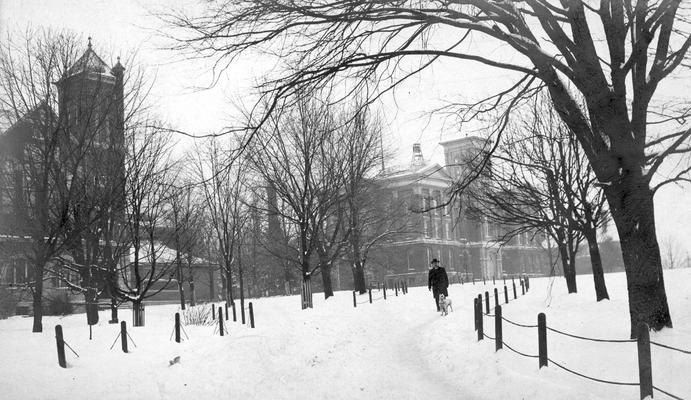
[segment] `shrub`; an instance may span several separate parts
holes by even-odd
[[[4,319],[9,317],[15,315],[16,308],[18,303],[19,303],[19,299],[17,295],[3,286],[0,286],[0,319]]]
[[[48,310],[47,315],[63,315],[72,314],[74,308],[66,293],[64,294],[58,294],[51,298],[48,298]]]
[[[203,305],[199,305],[188,307],[184,310],[181,311],[181,320],[184,325],[197,325],[201,326],[208,325],[212,325],[214,322],[211,315],[211,307],[214,305],[204,304]]]

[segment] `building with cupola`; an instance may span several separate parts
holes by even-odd
[[[450,197],[451,184],[471,172],[469,160],[480,159],[486,140],[471,136],[440,142],[444,152],[444,166],[427,160],[419,143],[413,144],[411,160],[408,164],[387,174],[383,184],[393,199],[405,205],[412,228],[379,248],[370,256],[369,279],[373,281],[406,281],[410,285],[426,285],[428,268],[432,259],[438,259],[449,275],[451,281],[510,276],[527,273],[540,275],[548,272],[548,262],[534,235],[522,234],[505,244],[499,241],[504,228],[483,220],[475,220],[466,215],[462,201]]]
[[[55,232],[60,210],[64,209],[64,225],[79,223],[80,219],[86,224],[94,215],[80,215],[80,211],[88,209],[90,213],[110,213],[97,205],[87,204],[97,194],[109,197],[108,208],[123,210],[117,201],[123,201],[124,157],[124,68],[118,59],[112,68],[94,51],[90,37],[86,50],[72,65],[66,67],[53,82],[44,82],[51,87],[43,93],[35,94],[35,105],[28,102],[16,106],[3,122],[10,127],[0,134],[0,285],[18,291],[25,290],[34,279],[32,259],[37,257],[36,244],[44,236],[46,249],[54,245],[53,240],[66,240],[64,234]],[[75,262],[78,257],[86,258],[89,248],[88,234],[84,234],[70,240],[59,253]],[[64,280],[47,274],[44,287],[47,298],[59,292],[68,293]],[[67,195],[80,199],[79,203],[56,207]],[[122,216],[113,213],[108,220],[113,224]],[[66,272],[65,279],[80,282],[80,276],[69,276]],[[97,239],[93,246],[102,246]]]

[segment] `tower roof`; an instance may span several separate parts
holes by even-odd
[[[92,47],[91,41],[91,37],[89,37],[88,47],[84,54],[67,70],[66,77],[69,77],[83,72],[87,72],[105,74],[110,68],[95,52]]]

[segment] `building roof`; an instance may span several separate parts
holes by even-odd
[[[89,73],[106,74],[110,71],[110,67],[96,54],[92,47],[90,36],[87,49],[84,53],[72,66],[68,68],[65,75],[61,80],[84,72]]]
[[[16,121],[4,132],[0,132],[0,138],[10,136],[16,133],[29,132],[26,128],[33,126],[39,126],[48,123],[55,123],[58,119],[57,115],[49,104],[44,99],[42,101]]]

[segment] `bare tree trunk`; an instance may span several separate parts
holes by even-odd
[[[331,275],[331,263],[325,262],[320,265],[320,269],[322,277],[324,292],[325,299],[334,296]]]
[[[588,243],[589,250],[593,274],[594,283],[596,295],[596,300],[600,301],[604,299],[609,299],[609,297],[604,277],[604,273],[601,258],[597,241],[597,236],[595,228],[586,228],[584,231],[584,235]]]
[[[35,262],[33,280],[34,278],[33,293],[33,325],[32,332],[37,333],[42,332],[42,320],[43,312],[42,308],[43,288],[43,278],[44,264],[41,258]]]
[[[561,238],[557,241],[557,245],[559,252],[563,270],[564,277],[566,281],[568,293],[577,293],[577,287],[575,269],[575,261],[571,255],[568,248],[567,244],[565,242],[565,238]],[[562,233],[558,236],[564,236]]]
[[[626,175],[621,186],[614,185],[604,188],[619,234],[627,281],[631,327],[631,338],[637,337],[637,327],[640,322],[645,322],[651,329],[660,330],[665,327],[672,328],[672,323],[665,291],[661,258],[656,234],[652,192],[642,178],[636,178]]]
[[[358,293],[363,294],[367,292],[366,287],[366,282],[364,274],[364,267],[361,261],[359,259],[354,261],[353,266],[354,288]]]

